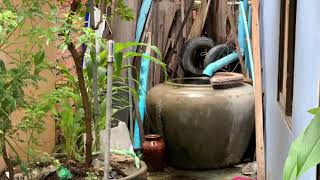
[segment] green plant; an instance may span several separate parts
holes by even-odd
[[[24,92],[24,88],[30,87],[30,83],[34,87],[41,78],[39,74],[42,70],[46,66],[43,60],[36,58],[31,60],[27,60],[15,63],[15,67],[7,69],[2,60],[0,60],[1,67],[0,76],[0,95],[1,93],[0,102],[0,151],[4,158],[10,172],[11,176],[13,172],[14,161],[19,162],[20,160],[19,155],[12,144],[12,141],[27,142],[29,147],[37,142],[37,138],[34,133],[40,133],[44,128],[44,123],[42,119],[45,111],[42,107],[28,104],[31,103],[36,103],[32,99],[27,97]],[[24,109],[27,114],[18,125],[13,125],[10,115],[18,109]],[[28,139],[23,141],[17,134],[20,131],[25,132],[29,134]],[[10,156],[7,150],[7,144],[14,152],[16,156]],[[28,149],[26,154],[31,155],[31,149]],[[38,55],[33,57],[39,57]],[[43,68],[39,67],[43,65]]]
[[[320,134],[319,130],[320,124],[320,108],[316,108],[308,111],[315,116],[311,121],[307,127],[295,140],[292,144],[290,148],[288,156],[285,164],[283,178],[285,180],[293,180],[297,178],[303,174],[308,170],[320,163],[320,154],[319,156],[320,148]]]
[[[100,108],[104,107],[104,98],[100,96],[100,101],[97,97],[97,91],[96,86],[101,87],[100,94],[102,94],[105,89],[105,82],[106,48],[105,46],[106,42],[106,35],[102,38],[97,37],[94,31],[97,27],[92,26],[88,28],[83,28],[82,25],[84,14],[88,12],[88,8],[84,8],[85,5],[79,0],[71,0],[70,11],[66,15],[64,19],[60,22],[61,26],[57,30],[63,43],[60,46],[62,50],[68,49],[72,56],[75,65],[77,77],[76,83],[79,88],[82,100],[82,105],[84,112],[84,121],[86,141],[85,142],[85,160],[87,164],[90,164],[92,160],[92,145],[93,141],[92,132],[92,124],[94,123],[95,127],[94,128],[97,139],[100,132],[99,131],[104,125],[100,119],[104,120],[105,108],[101,108],[101,114],[97,119],[96,115],[92,113],[93,106],[92,98],[95,99],[95,109],[94,113],[96,113],[99,103],[101,104]],[[125,20],[129,20],[133,19],[133,12],[125,5],[123,0],[116,1],[106,0],[107,1],[101,0],[98,5],[101,10],[100,19],[108,22],[113,15],[117,15]],[[164,65],[161,61],[153,57],[144,55],[139,53],[131,52],[123,53],[123,49],[133,46],[138,46],[143,44],[128,43],[124,44],[118,44],[116,47],[116,56],[117,62],[114,67],[124,68],[121,64],[123,59],[138,56],[145,56],[157,63]],[[96,50],[97,52],[96,46],[97,42],[101,45],[104,50],[100,53],[99,51],[97,56]],[[120,85],[114,89],[120,91],[129,88],[125,86]],[[104,10],[107,5],[111,10],[111,15],[109,16]],[[89,59],[86,62],[88,69],[84,70],[82,65],[87,57]],[[92,10],[96,1],[90,0],[92,1],[88,1],[90,5],[90,9]],[[127,80],[119,76],[119,80],[120,84]],[[73,38],[73,34],[81,34],[81,36],[77,38]],[[77,49],[84,44],[86,48]],[[87,50],[91,50],[89,54],[86,54]],[[91,93],[91,89],[96,89]],[[90,63],[92,68],[90,72]],[[116,74],[121,71],[119,69]],[[98,76],[98,80],[94,78]],[[160,52],[157,49],[156,52]]]
[[[65,87],[60,87],[56,90],[50,93],[47,97],[51,99],[56,106],[52,106],[51,111],[58,119],[57,124],[61,131],[63,139],[62,143],[64,152],[65,152],[68,158],[72,159],[76,159],[81,160],[80,156],[84,146],[79,146],[79,142],[83,143],[82,137],[84,130],[83,121],[84,113],[81,102],[81,97],[79,93],[73,89],[69,87],[63,86]]]
[[[83,109],[81,97],[78,84],[78,80],[64,65],[59,65],[58,69],[63,78],[66,82],[58,86],[57,89],[47,95],[56,105],[51,110],[58,118],[58,126],[62,129],[63,145],[63,150],[69,158],[78,160],[83,158],[76,158],[79,157],[83,157],[82,151],[84,146],[83,135],[84,131],[83,114]],[[114,65],[115,72],[113,77],[116,81],[113,87],[113,102],[117,102],[119,106],[113,106],[113,114],[129,105],[126,98],[125,98],[118,94],[125,92],[131,91],[133,94],[137,94],[137,91],[128,87],[128,79],[121,77],[121,71],[125,70],[130,67],[124,64],[123,63],[124,59],[133,56],[143,56],[150,59],[154,62],[160,64],[164,67],[164,65],[161,61],[154,57],[128,51],[127,53],[122,53],[128,48],[135,45],[147,46],[146,44],[140,43],[116,43],[116,59]],[[100,57],[98,60],[98,74],[97,72],[99,99],[99,106],[101,114],[94,124],[95,128],[96,140],[95,142],[99,142],[99,132],[105,128],[106,107],[105,94],[107,84],[106,83],[106,52],[105,50],[100,53]],[[93,98],[94,94],[92,90],[92,83],[93,79],[92,74],[92,60],[90,56],[86,60],[86,67],[83,71],[88,93],[89,101],[92,108],[93,106]],[[156,47],[152,47],[156,52],[160,52]]]
[[[29,159],[33,155],[33,147],[37,142],[37,135],[44,130],[43,119],[44,113],[46,109],[32,97],[26,94],[25,90],[29,88],[36,88],[39,81],[44,80],[39,73],[51,66],[46,62],[45,50],[46,46],[51,42],[53,38],[52,29],[38,26],[39,22],[44,21],[49,23],[54,20],[56,9],[49,0],[22,0],[17,3],[11,3],[13,1],[5,0],[0,2],[0,52],[3,58],[0,61],[0,120],[0,154],[3,156],[9,172],[10,179],[13,179],[13,166],[17,164],[23,165],[16,150],[16,142],[22,142],[27,143],[28,147],[25,152]],[[13,125],[10,115],[17,110],[22,110],[27,114],[20,123]],[[18,136],[21,131],[28,134],[28,139],[22,139]],[[7,153],[8,145],[15,155]],[[50,8],[45,12],[43,10],[45,6]],[[27,169],[22,167],[21,169]]]
[[[66,18],[62,21],[61,25],[57,30],[63,43],[59,46],[64,50],[68,49],[70,52],[74,61],[75,65],[78,83],[82,100],[82,104],[84,111],[84,119],[86,139],[85,146],[85,160],[87,164],[90,164],[92,160],[92,145],[93,141],[92,132],[92,125],[93,121],[92,110],[88,92],[83,70],[83,65],[86,48],[85,48],[80,51],[77,50],[77,47],[81,46],[82,44],[86,44],[86,47],[92,51],[91,55],[92,57],[96,56],[95,51],[95,34],[93,30],[97,27],[92,26],[89,28],[83,28],[78,24],[82,24],[83,20],[84,14],[88,11],[84,4],[79,0],[72,0],[70,6],[70,12],[66,14]],[[130,15],[131,10],[124,5],[123,0],[115,1],[115,2],[108,0],[100,0],[99,3],[99,7],[102,11],[100,19],[108,19],[108,16],[104,9],[108,6],[112,8],[112,15],[116,14],[125,19],[133,19]],[[78,34],[83,34],[76,40],[72,38],[72,34]],[[95,1],[92,0],[88,2],[91,4],[90,9],[93,9]],[[65,2],[64,0],[61,0],[61,4]]]

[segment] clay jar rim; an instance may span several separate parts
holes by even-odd
[[[164,82],[164,84],[171,85],[171,86],[184,87],[212,87],[212,85],[210,83],[210,78],[208,77],[190,77],[186,78],[175,78]],[[206,81],[209,83],[207,84],[198,84],[194,83],[194,84],[183,83],[179,83],[179,81],[182,82],[180,81],[184,81],[186,80],[197,80]]]
[[[214,76],[210,78],[208,77],[195,77],[181,78],[177,78],[170,80],[166,81],[165,84],[178,87],[206,87],[223,88],[228,88],[241,85],[243,81],[243,75],[239,73],[229,72],[217,72]],[[195,82],[199,81],[198,82],[198,83]]]
[[[147,134],[149,135],[145,135],[145,139],[149,141],[154,140],[161,140],[161,136],[158,134]]]

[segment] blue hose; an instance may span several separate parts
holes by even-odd
[[[210,64],[204,69],[203,74],[210,77],[214,75],[214,73],[228,64],[233,62],[239,59],[237,58],[239,57],[237,53],[235,52],[231,53],[233,54],[229,54],[229,55],[224,57],[217,61],[214,61],[216,62]]]

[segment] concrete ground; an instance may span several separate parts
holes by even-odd
[[[162,172],[150,173],[148,173],[148,180],[231,180],[235,177],[247,177],[241,174],[241,168],[233,168],[216,170],[200,171],[192,171],[176,170],[172,168],[169,168]]]

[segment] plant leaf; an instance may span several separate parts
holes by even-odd
[[[283,180],[294,180],[294,179],[297,175],[297,162],[298,158],[299,148],[301,148],[301,144],[302,142],[303,134],[302,134],[297,137],[297,138],[293,143],[290,148],[287,159],[284,166]]]
[[[7,71],[6,70],[5,64],[3,60],[0,59],[0,73],[3,72]]]
[[[320,163],[320,155],[319,157],[320,151],[320,133],[319,129],[320,125],[320,115],[319,113],[315,115],[313,119],[305,130],[303,134],[303,138],[301,143],[301,147],[300,151],[298,155],[297,168],[297,176],[301,175],[311,168]]]
[[[43,63],[45,55],[44,51],[41,51],[37,52],[34,56],[34,61],[35,65],[39,65],[39,64]]]
[[[320,107],[316,108],[314,108],[309,110],[308,112],[314,115],[318,114],[319,112],[320,114]]]
[[[115,70],[114,75],[119,76],[120,76],[121,70],[122,68],[123,54],[122,52],[119,52],[115,54]]]

